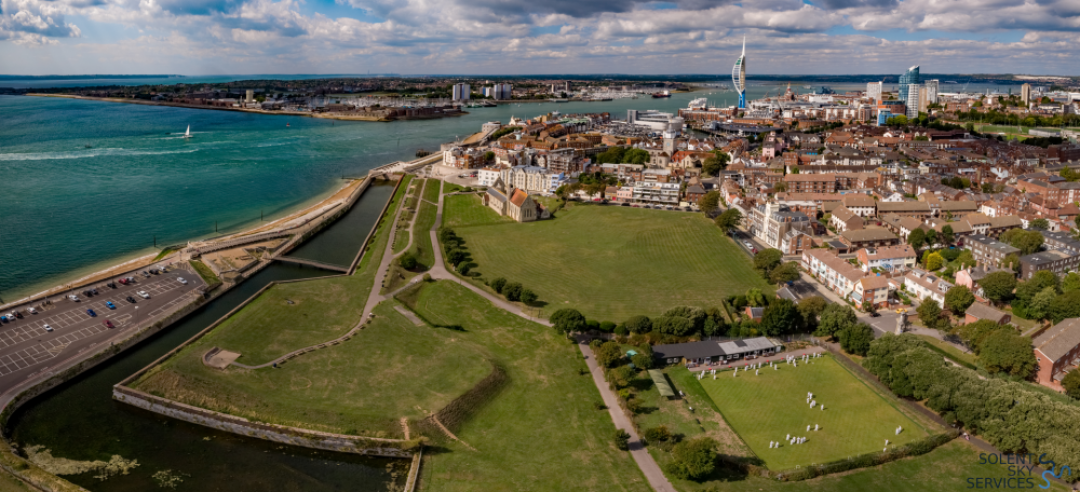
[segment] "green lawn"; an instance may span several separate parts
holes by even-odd
[[[446,220],[465,241],[479,272],[487,279],[503,277],[523,284],[537,293],[546,306],[542,312],[545,316],[562,307],[574,307],[593,320],[620,322],[636,314],[658,315],[670,308],[681,305],[708,307],[719,305],[721,298],[753,288],[771,292],[772,288],[754,271],[749,258],[710,221],[699,215],[614,206],[576,205],[560,212],[556,219],[527,223],[517,223],[499,216],[480,204],[479,198],[472,196],[455,196],[447,201]]]
[[[719,470],[708,480],[701,483],[674,479],[673,483],[680,492],[711,492],[715,491],[736,492],[907,492],[917,491],[954,492],[973,490],[1038,490],[1045,483],[1040,476],[1030,477],[1025,473],[1017,477],[1018,471],[1006,465],[979,464],[981,451],[963,440],[955,440],[924,455],[900,460],[882,465],[805,481],[785,482],[757,477],[750,477],[727,470]],[[1013,487],[987,487],[983,481],[977,489],[975,479],[1005,479],[1014,478]],[[1055,483],[1048,490],[1065,491],[1070,489]]]
[[[457,343],[468,346],[501,364],[509,377],[509,385],[454,433],[473,449],[452,440],[431,454],[425,453],[421,484],[424,491],[651,491],[630,455],[615,448],[612,437],[615,429],[607,412],[594,406],[601,398],[589,374],[580,373],[586,366],[578,349],[552,329],[509,314],[456,283],[442,281],[426,285],[416,298],[417,311],[434,323],[464,326],[465,332],[451,332]]]
[[[463,186],[452,183],[446,183],[443,190],[444,194],[452,193],[463,190],[464,188]]]
[[[434,265],[434,253],[429,232],[435,222],[437,213],[437,206],[426,202],[422,202],[418,211],[418,216],[414,225],[414,231],[415,237],[412,249],[416,255],[419,262],[429,268]]]
[[[480,195],[475,194],[446,196],[444,200],[444,215],[443,226],[454,228],[467,225],[503,224],[515,223],[511,218],[501,216],[482,204]]]
[[[221,283],[221,281],[213,271],[204,263],[200,260],[192,260],[188,263],[194,268],[196,272],[208,286],[214,286]]]
[[[423,192],[423,199],[433,203],[437,203],[439,198],[442,181],[433,179],[426,179],[426,186]]]
[[[199,407],[228,413],[259,421],[332,432],[404,438],[400,418],[421,419],[445,406],[490,373],[492,366],[472,347],[454,341],[454,332],[415,325],[393,308],[393,303],[382,303],[375,310],[377,315],[371,324],[349,341],[300,356],[277,368],[250,370],[233,368],[223,371],[206,367],[200,357],[212,346],[221,346],[216,337],[206,336],[132,384],[137,389]]]
[[[952,344],[927,335],[916,335],[921,339],[947,353],[950,357],[959,362],[965,362],[978,367],[978,360],[977,356],[971,353],[967,353],[960,350],[954,346]]]
[[[824,463],[884,449],[886,438],[892,447],[926,437],[928,432],[896,408],[893,402],[878,394],[827,355],[796,367],[781,363],[778,370],[763,368],[760,375],[726,372],[718,373],[715,380],[709,376],[699,381],[729,423],[769,469],[783,470],[815,463]],[[808,438],[806,443],[793,445],[783,442],[780,448],[769,448],[770,441],[784,441],[788,435]],[[825,410],[811,409],[806,402],[806,392],[813,392],[815,401],[825,406]],[[893,434],[897,426],[904,426],[901,435]],[[820,425],[821,429],[807,431],[806,426]]]

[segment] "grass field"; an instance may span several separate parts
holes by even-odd
[[[375,320],[355,337],[344,343],[297,357],[277,369],[246,370],[234,368],[222,371],[202,365],[201,357],[210,347],[223,345],[211,334],[181,352],[134,383],[134,388],[199,407],[228,413],[259,421],[332,432],[403,438],[399,418],[421,419],[444,406],[490,373],[492,366],[474,349],[454,342],[453,332],[416,326],[395,310],[389,302],[377,306]]]
[[[483,205],[479,195],[470,194],[468,195],[456,195],[445,197],[443,226],[454,228],[467,225],[516,224],[513,220],[507,217],[500,216],[489,208]]]
[[[440,324],[464,326],[465,332],[451,332],[455,342],[482,352],[505,367],[510,383],[495,397],[454,433],[471,448],[452,440],[427,454],[421,470],[421,490],[429,491],[651,491],[630,455],[615,448],[612,437],[615,429],[607,412],[594,406],[601,398],[588,372],[580,373],[586,366],[578,349],[552,329],[509,314],[456,283],[441,281],[426,285],[416,298],[417,311],[431,321]]]
[[[716,381],[708,377],[699,381],[724,417],[761,460],[772,470],[782,470],[817,463],[824,463],[881,450],[888,438],[890,448],[929,436],[927,431],[896,408],[893,403],[877,393],[827,355],[796,367],[781,363],[778,370],[763,368],[760,376],[749,374],[733,377],[731,372],[718,373]],[[783,442],[779,449],[769,447],[769,441],[784,441],[788,435],[808,438],[806,443],[793,445]],[[805,400],[807,392],[813,392],[815,401],[825,405],[825,410],[811,409]],[[820,431],[806,430],[806,426],[821,425]],[[904,428],[900,435],[893,434],[898,425]]]
[[[434,179],[426,179],[427,184],[423,192],[423,199],[433,203],[437,203],[440,193],[442,181]]]
[[[427,202],[422,202],[418,211],[418,215],[414,227],[414,232],[415,236],[412,250],[416,255],[419,262],[429,268],[434,265],[434,252],[429,232],[435,222],[437,214],[437,206]]]
[[[756,288],[769,292],[773,290],[753,269],[749,258],[710,221],[699,215],[633,208],[578,204],[561,211],[556,219],[527,223],[517,223],[501,217],[481,205],[478,197],[461,195],[448,198],[445,219],[464,240],[484,279],[500,277],[519,282],[536,292],[547,305],[542,312],[545,317],[561,307],[574,307],[593,320],[620,322],[636,314],[658,315],[672,307],[683,305],[706,307],[718,305],[722,297]]]
[[[978,367],[978,357],[971,353],[963,352],[951,344],[933,337],[925,335],[915,335],[919,338],[947,353],[950,357],[959,362],[964,362]]]

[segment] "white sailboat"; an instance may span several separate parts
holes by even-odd
[[[184,136],[185,139],[191,138],[190,129],[190,125],[188,125],[185,133]]]

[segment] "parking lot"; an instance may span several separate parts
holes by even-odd
[[[81,288],[50,299],[5,310],[0,315],[7,316],[17,310],[23,317],[0,323],[0,392],[17,384],[30,375],[50,366],[50,360],[62,355],[71,355],[142,325],[156,321],[169,312],[201,295],[200,288],[206,285],[185,263],[163,273],[146,277],[137,273],[129,273],[135,280],[127,286],[114,281],[121,277],[111,279],[116,287],[110,287],[104,282]],[[87,296],[83,292],[94,287],[99,294]],[[80,301],[72,301],[66,297],[71,294],[77,295]],[[147,299],[139,295],[140,290],[149,295]],[[34,307],[37,314],[30,314],[29,307]],[[180,283],[179,278],[185,278],[187,284]],[[96,316],[91,316],[86,310],[92,310]],[[112,324],[112,328],[106,326],[106,320]]]

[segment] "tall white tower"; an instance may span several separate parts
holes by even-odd
[[[735,63],[732,72],[732,77],[734,88],[739,94],[738,109],[746,109],[745,91],[746,83],[746,67],[745,44],[745,38],[744,36],[742,53]]]

